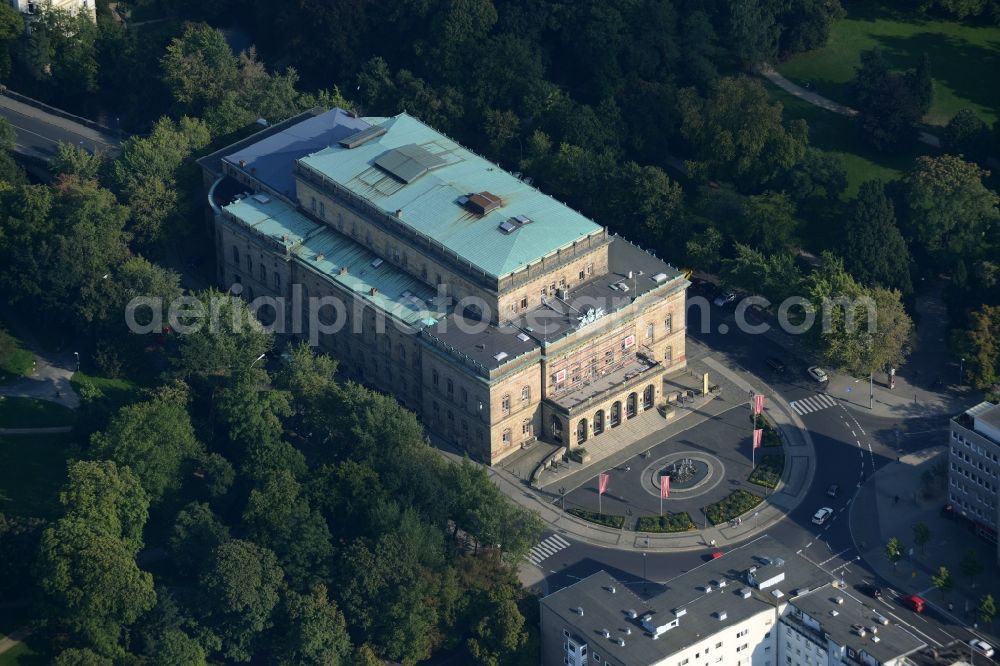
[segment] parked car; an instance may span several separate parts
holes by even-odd
[[[812,366],[807,369],[807,373],[809,374],[811,378],[820,383],[824,383],[828,382],[828,375],[824,370],[817,366]]]
[[[991,645],[980,639],[973,639],[969,641],[970,648],[988,658],[993,657],[995,651]]]
[[[914,595],[910,595],[903,598],[903,605],[917,613],[923,613],[925,608],[925,602],[921,597]]]
[[[711,559],[714,560],[723,557],[724,553],[721,551],[716,551],[711,554]]]
[[[785,373],[786,368],[782,360],[778,358],[774,357],[769,357],[766,359],[766,363],[771,370],[777,373]]]
[[[832,484],[827,491],[827,495],[832,498],[838,497],[840,493],[840,487],[836,484]]]
[[[714,305],[721,308],[732,303],[736,300],[736,293],[733,291],[725,291],[715,298]]]
[[[828,507],[823,507],[816,512],[812,518],[812,522],[817,525],[821,525],[825,523],[833,513],[833,509]]]

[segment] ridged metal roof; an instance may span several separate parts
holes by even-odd
[[[602,232],[602,228],[581,214],[546,195],[407,114],[386,119],[364,118],[367,123],[384,127],[386,133],[351,149],[335,145],[299,159],[299,163],[331,180],[390,215],[399,214],[399,223],[438,242],[465,260],[492,276],[503,277],[588,235]],[[399,150],[411,150],[416,145],[442,162],[418,175],[408,170],[406,179],[395,177],[375,164]],[[501,205],[484,215],[477,215],[459,201],[482,191],[500,197]],[[523,216],[533,221],[508,234],[499,231],[500,225],[514,216]]]

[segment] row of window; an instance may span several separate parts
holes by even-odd
[[[994,478],[997,478],[997,468],[988,465],[984,465],[982,461],[972,459],[969,455],[958,449],[958,447],[952,446],[952,453],[955,457],[980,470]]]
[[[951,465],[951,470],[973,481],[978,485],[992,492],[996,492],[996,487],[988,481],[981,477],[977,474],[957,465],[956,463],[952,462]]]
[[[958,496],[954,493],[950,493],[950,500],[954,506],[959,506],[966,511],[973,514],[981,520],[992,525],[995,514],[995,507],[989,509],[984,511],[977,507],[970,504]]]
[[[262,262],[259,266],[259,279],[262,284],[267,284],[267,270]],[[236,266],[240,266],[240,252],[237,246],[232,245],[232,254],[233,262]],[[281,290],[281,276],[278,272],[274,272],[272,277],[275,290]],[[246,261],[246,270],[251,276],[253,273],[253,260],[248,252],[245,257]]]
[[[996,509],[996,501],[992,499],[983,497],[976,492],[974,495],[976,502],[986,505],[992,509]],[[949,485],[961,492],[965,496],[969,496],[969,490],[961,483],[955,479],[950,479]]]
[[[971,450],[975,453],[984,457],[992,461],[992,462],[1000,464],[1000,457],[995,453],[989,452],[977,444],[966,439],[953,430],[952,432],[952,438],[962,444],[967,448]]]

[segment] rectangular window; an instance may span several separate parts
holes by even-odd
[[[502,398],[502,402],[501,407],[504,414],[509,414],[511,407],[511,400],[509,394],[505,394]]]
[[[523,298],[521,301],[521,307],[522,309],[527,308],[528,304],[528,302],[527,298]]]
[[[665,334],[666,333],[668,334],[672,332],[672,314],[668,313],[665,318],[664,323]]]
[[[645,336],[647,340],[652,340],[654,333],[654,325],[651,323],[646,325],[646,334]]]
[[[584,271],[580,271],[578,277],[581,281],[584,279],[585,275]]]
[[[593,263],[591,263],[586,266],[586,275],[588,276],[592,275],[593,271]]]

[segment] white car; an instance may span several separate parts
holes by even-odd
[[[825,523],[833,513],[833,508],[825,507],[818,510],[812,518],[812,522],[817,525],[821,525]]]
[[[989,644],[979,639],[973,639],[968,642],[972,649],[988,658],[994,657],[994,648]]]
[[[817,366],[812,366],[807,369],[808,374],[816,381],[820,383],[826,383],[828,380],[828,375],[824,370]]]

